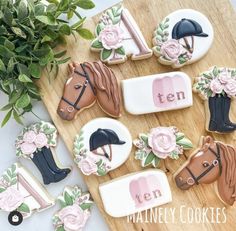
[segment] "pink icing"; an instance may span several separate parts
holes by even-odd
[[[25,133],[23,137],[23,141],[29,143],[33,143],[34,142],[36,137],[36,133],[33,131],[29,131]]]
[[[33,143],[29,143],[25,142],[21,144],[20,149],[21,147],[21,152],[26,155],[29,155],[35,152],[37,148],[35,144]]]
[[[218,78],[221,84],[227,84],[230,79],[232,79],[231,74],[226,70],[228,69],[224,69],[221,73],[220,71]]]
[[[151,129],[150,133],[148,137],[148,145],[152,148],[152,152],[158,157],[163,159],[167,158],[170,153],[175,150],[176,146],[176,136],[175,136],[173,128],[169,127],[159,127]]]
[[[90,215],[90,212],[87,210],[82,210],[80,206],[77,204],[73,204],[72,206],[68,206],[59,211],[58,215],[59,219],[63,222],[65,231],[81,231],[84,226],[85,226],[86,222]]]
[[[163,56],[167,59],[173,61],[171,62],[179,63],[178,58],[178,57],[185,52],[183,52],[183,48],[182,46],[178,41],[174,39],[169,39],[171,40],[168,40],[161,45],[161,49],[160,51]]]
[[[174,76],[165,76],[160,78],[156,78],[153,82],[152,88],[153,100],[155,106],[160,108],[169,109],[176,108],[176,106],[178,106],[185,105],[187,98],[187,93],[186,86],[187,88],[185,81],[182,76],[176,75]]]
[[[210,88],[214,94],[218,94],[222,93],[224,87],[218,79],[213,79],[210,84]]]
[[[225,93],[229,96],[236,96],[236,80],[231,78],[224,87],[224,89]]]
[[[78,165],[80,169],[84,175],[89,175],[97,172],[98,168],[95,162],[95,160],[89,157],[84,158],[86,159],[82,159],[79,163],[79,165]]]
[[[35,144],[37,148],[41,148],[47,145],[48,140],[46,135],[43,133],[39,133],[36,137],[34,143],[35,141]]]
[[[24,202],[24,198],[22,194],[18,190],[13,187],[15,186],[9,186],[4,192],[0,193],[0,209],[1,209],[8,212],[14,211],[16,209]]]
[[[130,194],[135,204],[135,207],[138,208],[147,207],[148,205],[152,206],[151,205],[156,202],[154,201],[158,198],[162,196],[162,189],[161,189],[158,177],[157,177],[153,175],[147,175],[149,176],[141,177],[140,177],[130,182],[129,187]]]
[[[108,50],[115,49],[122,47],[122,43],[123,39],[124,38],[123,33],[121,29],[118,25],[106,25],[104,29],[100,32],[98,39],[101,43],[102,42],[103,47]]]

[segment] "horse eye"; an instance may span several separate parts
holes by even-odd
[[[78,89],[82,87],[81,84],[77,84],[73,87],[76,89]]]
[[[211,165],[206,161],[204,161],[202,165],[204,166],[202,167],[209,167]]]

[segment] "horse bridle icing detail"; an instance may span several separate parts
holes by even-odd
[[[217,148],[217,152],[216,152],[211,148],[209,146],[209,150],[216,156],[216,158],[208,168],[198,176],[196,177],[193,173],[189,167],[185,167],[191,176],[191,177],[187,179],[187,183],[190,185],[193,185],[194,183],[198,185],[199,184],[199,180],[207,174],[215,167],[218,165],[219,165],[219,171],[220,169],[219,175],[221,175],[222,171],[222,165],[221,161],[220,152],[219,144],[217,142],[216,144]]]
[[[76,108],[76,110],[80,110],[80,106],[79,108],[78,104],[82,97],[88,85],[90,86],[92,90],[94,95],[96,95],[95,89],[92,83],[88,74],[85,69],[86,65],[84,64],[80,64],[81,67],[84,73],[82,73],[76,70],[74,70],[75,73],[85,78],[86,79],[84,83],[81,91],[75,103],[73,103],[68,100],[64,97],[60,98],[70,106],[67,107],[67,111],[70,113],[74,111]],[[81,86],[76,85],[75,88],[76,89],[80,89]]]

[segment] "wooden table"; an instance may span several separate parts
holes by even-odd
[[[229,1],[230,0],[125,0],[124,4],[131,12],[144,35],[149,46],[151,47],[152,34],[157,25],[166,15],[175,10],[182,8],[190,8],[198,10],[205,14],[213,24],[215,35],[213,46],[205,57],[198,62],[180,69],[193,78],[203,71],[214,65],[232,67],[236,67],[236,15]],[[126,218],[115,219],[105,213],[99,194],[98,189],[99,184],[129,173],[141,170],[140,163],[134,159],[134,147],[127,162],[117,169],[102,177],[93,176],[83,177],[95,201],[112,231],[131,231],[184,230],[200,231],[207,230],[213,230],[232,231],[236,229],[236,211],[235,206],[227,209],[227,224],[205,223],[181,223],[178,218],[178,212],[175,223],[135,223],[137,224],[128,223]],[[122,107],[122,116],[119,120],[127,126],[132,134],[133,138],[136,138],[139,132],[147,132],[151,127],[175,125],[191,139],[196,148],[200,137],[207,134],[204,128],[205,120],[204,106],[201,98],[194,93],[194,105],[190,108],[181,110],[138,116],[134,116],[126,113]],[[68,76],[67,65],[60,66],[60,71],[58,77],[54,80],[50,84],[45,74],[38,83],[41,89],[42,98],[48,110],[53,121],[57,127],[70,152],[72,153],[74,137],[83,125],[92,119],[99,117],[105,116],[97,104],[91,108],[82,112],[74,122],[67,122],[60,119],[56,112],[57,106],[62,95],[62,91],[65,81]],[[212,185],[201,185],[193,188],[187,191],[182,191],[177,188],[173,180],[173,174],[185,160],[184,155],[177,161],[167,160],[167,167],[169,171],[167,174],[172,192],[173,202],[162,207],[164,208],[175,208],[178,210],[181,205],[191,208],[216,207],[223,208],[224,206],[217,197],[215,193]],[[119,80],[158,73],[172,71],[171,67],[163,66],[157,63],[157,59],[154,55],[152,58],[141,61],[128,61],[124,64],[111,66]],[[90,53],[89,48],[90,42],[80,38],[76,43],[74,37],[69,37],[67,47],[68,55],[72,57],[72,60],[80,62],[98,60],[99,53]],[[228,135],[220,135],[214,134],[214,138],[231,144],[236,146],[235,133]],[[98,16],[87,22],[87,26],[94,31],[95,25],[98,20]],[[236,122],[236,108],[234,104],[231,116],[232,120]],[[185,152],[188,157],[191,152]]]

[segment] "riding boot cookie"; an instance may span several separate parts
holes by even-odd
[[[41,173],[43,178],[44,184],[49,184],[54,182],[58,182],[64,179],[70,172],[70,168],[60,169],[56,163],[53,156],[51,148],[56,146],[57,131],[55,127],[50,123],[41,121],[41,122],[31,125],[23,129],[23,130],[16,140],[16,155],[19,157],[24,157],[32,160],[38,168]]]

